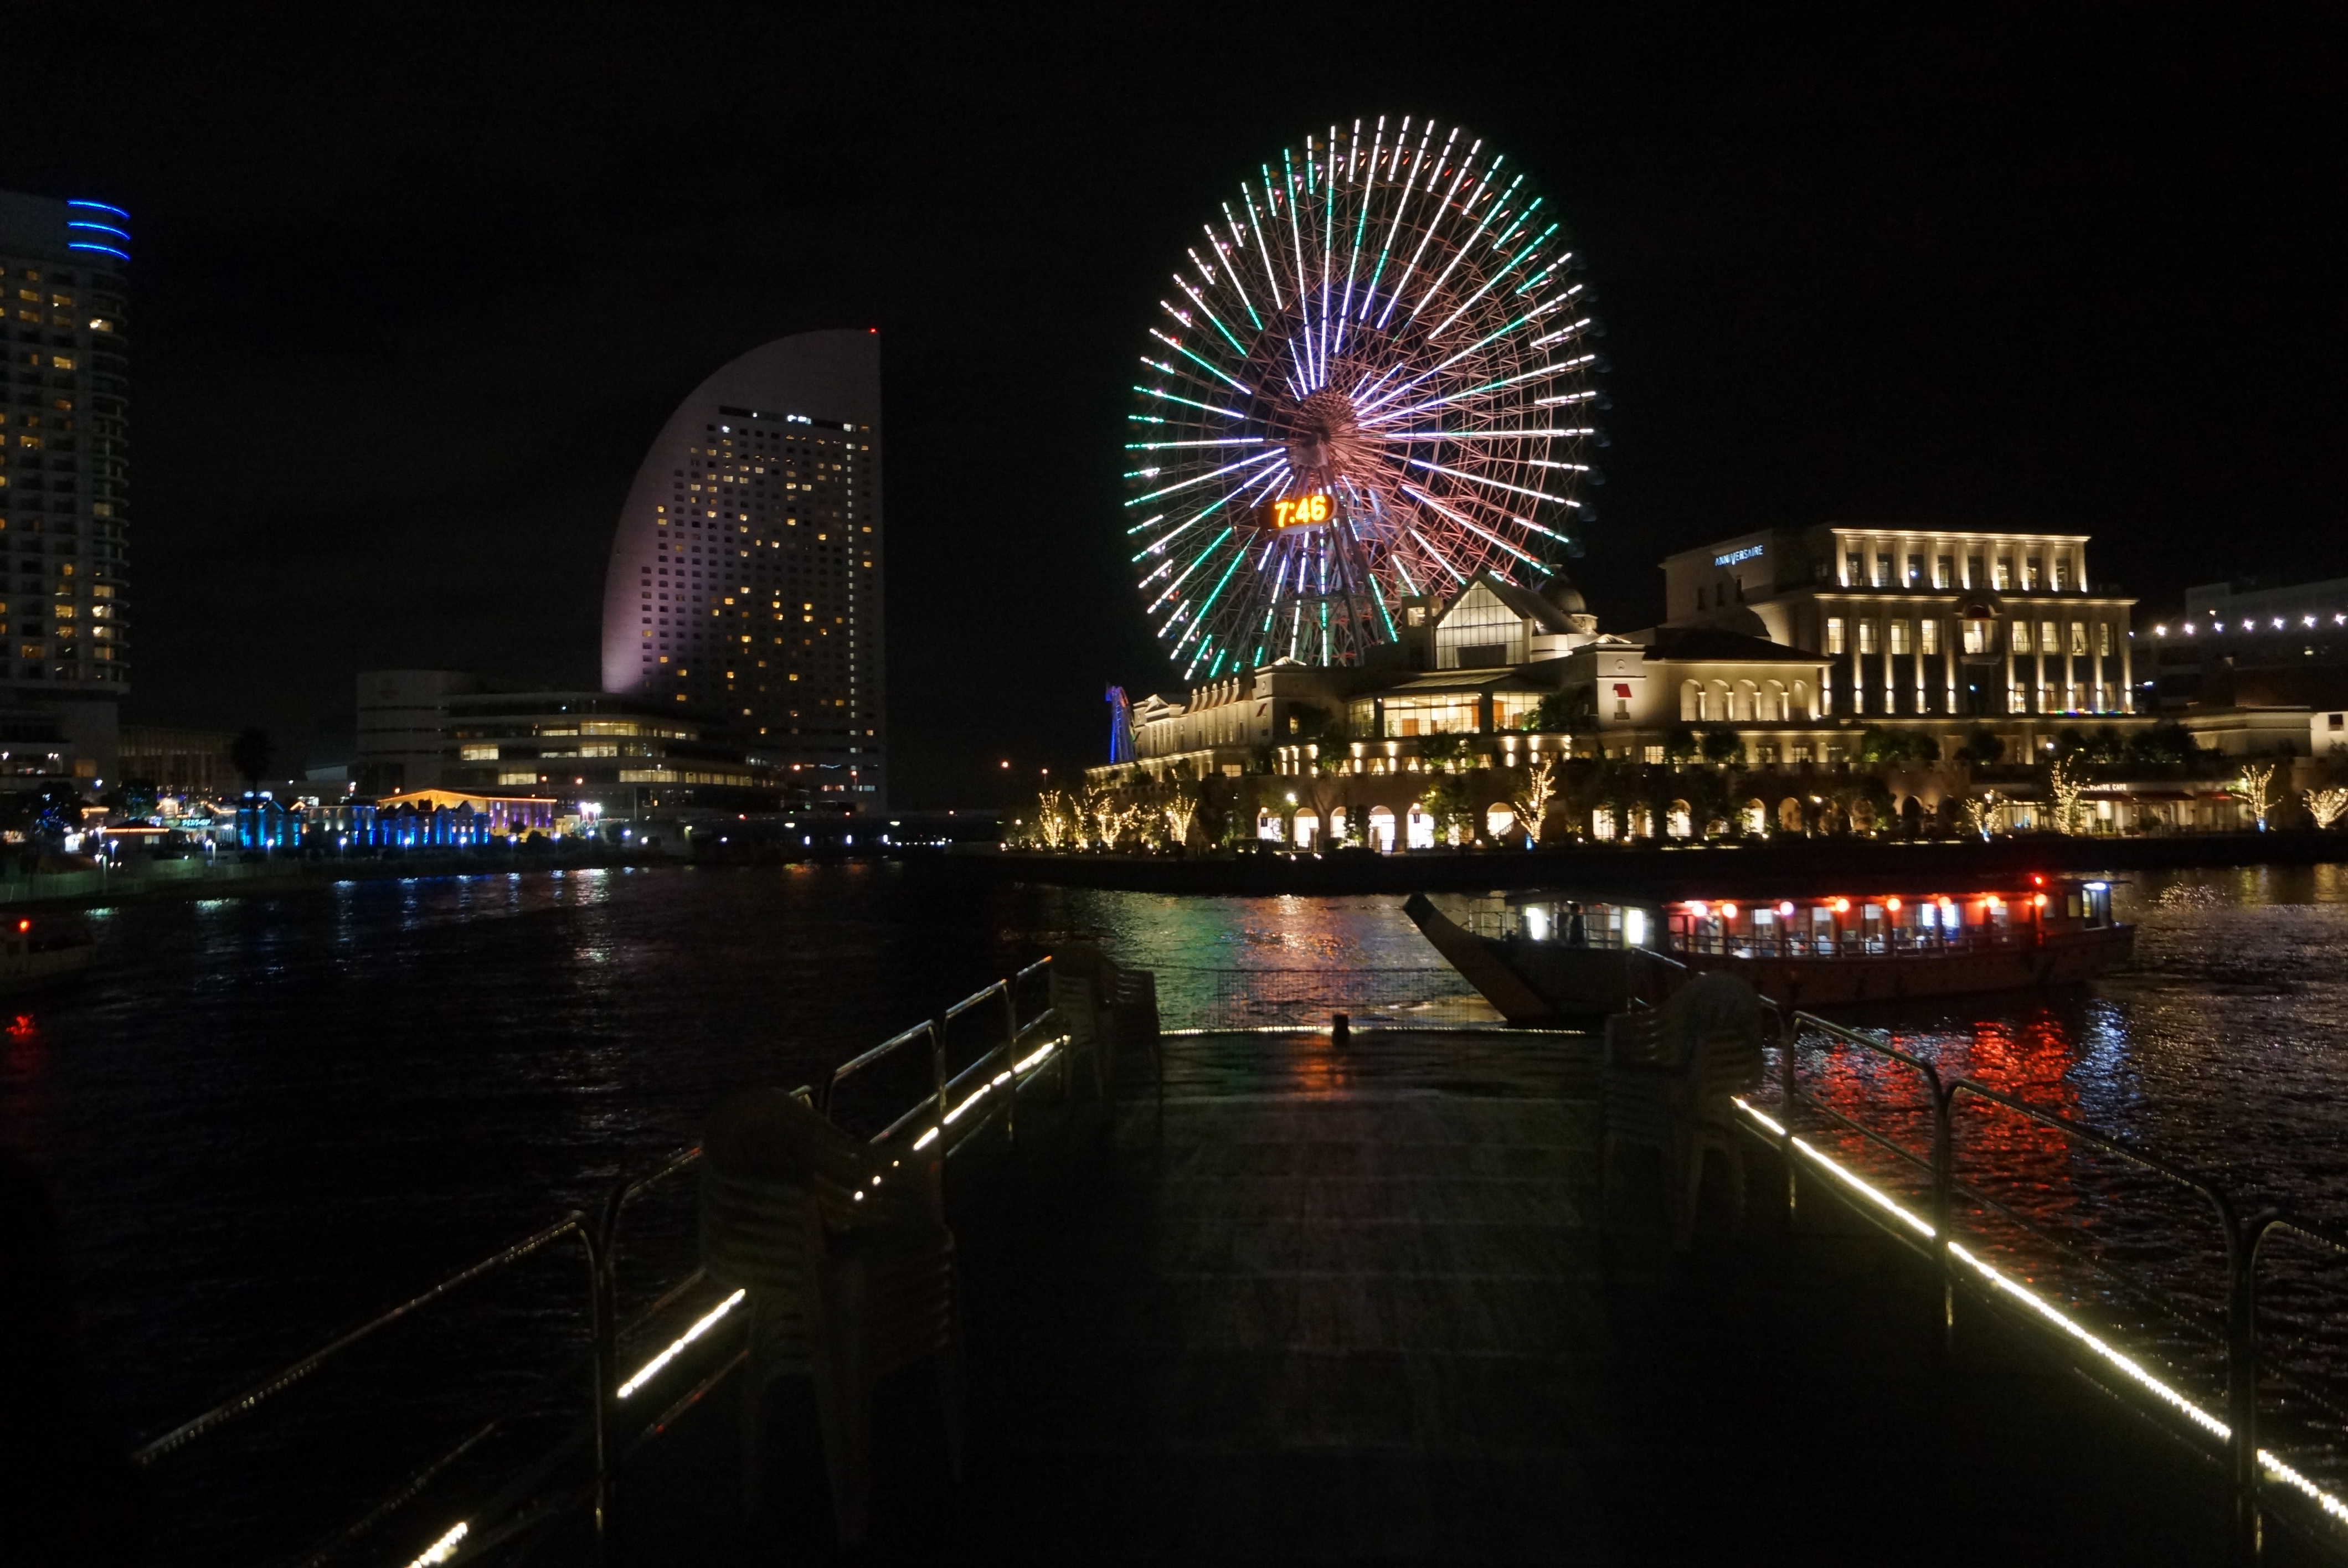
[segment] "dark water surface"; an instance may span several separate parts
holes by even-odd
[[[996,886],[932,863],[726,870],[613,871],[355,884],[283,897],[129,907],[101,914],[102,972],[77,990],[24,1008],[0,1040],[0,1141],[26,1153],[48,1180],[64,1224],[91,1378],[105,1430],[123,1444],[156,1432],[311,1348],[333,1330],[599,1194],[612,1177],[693,1140],[706,1111],[734,1086],[801,1082],[1073,935],[1099,935],[1128,962],[1205,968],[1425,968],[1437,962],[1390,899],[1207,899]],[[1888,1020],[1948,1063],[2253,1189],[2289,1192],[2321,1218],[2348,1223],[2348,866],[2149,875],[2122,887],[2119,903],[2140,926],[2137,969],[2083,992],[1925,1010]]]

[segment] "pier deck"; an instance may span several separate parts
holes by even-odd
[[[963,1273],[972,1419],[969,1477],[949,1480],[930,1378],[917,1368],[883,1390],[871,1562],[1210,1563],[1329,1561],[1558,1563],[2222,1561],[2222,1478],[2037,1348],[1972,1312],[1945,1374],[1936,1358],[1929,1279],[1920,1263],[1819,1195],[1787,1235],[1772,1153],[1749,1146],[1752,1201],[1743,1220],[1715,1204],[1690,1255],[1670,1252],[1652,1173],[1639,1166],[1601,1225],[1593,1048],[1564,1035],[1357,1033],[1340,1050],[1323,1034],[1201,1036],[1167,1040],[1162,1107],[1135,1061],[1114,1112],[1039,1083],[1020,1102],[1015,1143],[991,1130],[953,1162],[948,1194]],[[767,1514],[743,1517],[730,1381],[628,1467],[619,1560],[640,1564],[828,1561],[836,1557],[810,1405],[778,1397],[772,1411],[780,1466]]]

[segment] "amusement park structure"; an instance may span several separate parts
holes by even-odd
[[[1591,473],[1595,319],[1560,221],[1527,177],[1461,128],[1383,118],[1313,136],[1260,168],[1190,247],[1151,331],[1128,445],[1131,556],[1150,623],[1182,677],[1212,679],[1282,657],[1317,665],[1359,664],[1398,637],[1407,601],[1454,595],[1479,569],[1528,587],[1542,580],[1591,517],[1574,491]]]

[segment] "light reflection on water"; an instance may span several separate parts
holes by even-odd
[[[1096,938],[1125,963],[1194,969],[1436,968],[1441,964],[1390,899],[1210,899],[986,886],[936,866],[855,865],[344,883],[297,897],[134,907],[100,915],[104,970],[78,990],[14,1009],[0,1046],[0,1140],[27,1152],[50,1179],[69,1240],[75,1291],[106,1421],[123,1439],[151,1432],[314,1345],[335,1327],[594,1196],[611,1176],[688,1141],[722,1093],[743,1083],[796,1084],[1066,938]],[[2287,1193],[2319,1219],[2348,1225],[2348,1151],[2339,1107],[2348,1082],[2348,869],[2332,866],[2145,876],[2119,886],[2115,902],[2140,925],[2137,970],[2080,991],[1883,1016],[1903,1044],[2032,1102],[2119,1132],[2243,1190]],[[2149,1229],[2107,1198],[2137,1191],[2027,1122],[1983,1115],[1968,1123],[1966,1160],[1997,1166],[2018,1205],[2088,1228],[2117,1256],[2171,1269],[2192,1250],[2178,1210]],[[1913,1085],[1871,1063],[1822,1062],[1828,1091],[1916,1116]]]
[[[2138,926],[2134,965],[2084,989],[1981,1003],[1912,1004],[1849,1020],[1879,1029],[1951,1079],[1963,1077],[2109,1133],[2214,1183],[2247,1212],[2271,1203],[2337,1232],[2348,1225],[2348,870],[2322,866],[2142,875],[2116,889],[2115,909]],[[2163,1366],[2212,1409],[2220,1401],[2226,1266],[2222,1227],[2208,1197],[2110,1153],[1980,1100],[1960,1099],[1954,1143],[1957,1177],[2015,1215],[1977,1208],[1960,1227],[1988,1239],[1991,1254],[2080,1310],[2097,1326]],[[2271,1441],[2335,1488],[2348,1479],[2340,1437],[2348,1423],[2320,1406],[2348,1408],[2348,1275],[2339,1259],[2286,1237],[2270,1244],[2260,1277],[2266,1365],[2294,1378],[2299,1390],[2268,1416]],[[1825,1102],[1923,1153],[1931,1137],[1927,1100],[1914,1071],[1850,1049],[1818,1048],[1805,1054],[1805,1080]],[[1828,1137],[1841,1152],[1921,1198],[1924,1181],[1846,1134]],[[2067,1258],[2025,1228],[2039,1224],[2077,1250]]]

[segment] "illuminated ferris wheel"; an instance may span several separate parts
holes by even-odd
[[[1538,582],[1591,518],[1573,492],[1590,471],[1594,325],[1560,224],[1524,175],[1461,128],[1383,119],[1309,138],[1245,182],[1191,248],[1151,333],[1127,449],[1132,555],[1149,621],[1185,678],[1210,678],[1283,656],[1315,664],[1357,663],[1375,645],[1395,641],[1403,600],[1453,593],[1480,568],[1521,585]]]

